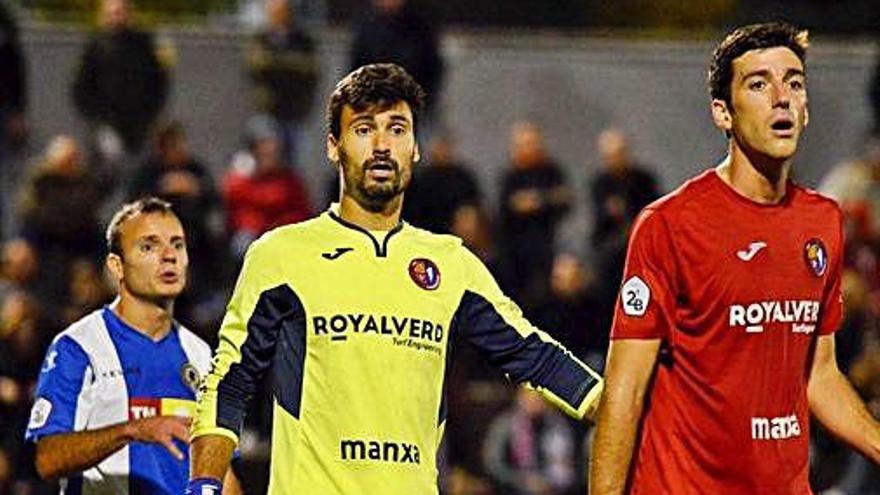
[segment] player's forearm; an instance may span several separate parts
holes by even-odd
[[[808,388],[808,396],[811,411],[825,428],[876,463],[880,464],[880,422],[873,418],[870,412],[844,375],[835,368],[820,374],[815,373],[811,376]]]
[[[223,481],[229,469],[232,455],[235,446],[232,440],[223,436],[210,434],[195,438],[192,442],[190,447],[191,459],[191,470],[190,479],[209,478]]]
[[[637,428],[642,411],[641,396],[633,395],[626,397],[621,393],[610,393],[607,389],[599,407],[596,433],[593,443],[590,465],[590,495],[620,495],[624,491],[637,433]]]
[[[52,435],[40,439],[37,444],[35,464],[39,475],[46,480],[54,480],[81,472],[96,465],[132,441],[134,437],[133,426],[128,422],[99,429]]]

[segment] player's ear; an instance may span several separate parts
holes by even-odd
[[[327,150],[327,157],[330,162],[335,165],[339,162],[339,157],[338,140],[331,133],[327,133],[327,138],[326,144]]]
[[[804,121],[803,126],[805,129],[808,125],[809,123],[809,111],[807,106],[805,104],[804,109]]]
[[[413,157],[413,163],[418,163],[420,159],[420,151],[419,146],[417,141],[414,146]]]
[[[712,116],[714,124],[721,130],[728,132],[732,129],[732,116],[727,104],[724,100],[718,99],[713,99],[711,105]]]
[[[107,255],[105,262],[107,269],[112,276],[115,282],[120,281],[123,277],[123,264],[122,257],[115,253],[111,253]]]

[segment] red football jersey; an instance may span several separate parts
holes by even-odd
[[[808,478],[809,413],[806,391],[816,336],[835,332],[842,318],[840,275],[843,236],[840,210],[832,200],[789,182],[783,202],[775,205],[760,205],[738,194],[710,169],[645,209],[633,227],[624,276],[611,335],[613,339],[663,339],[656,372],[646,399],[643,419],[628,483],[630,495],[772,495],[810,495]]]

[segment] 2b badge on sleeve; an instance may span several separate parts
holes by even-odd
[[[631,316],[643,316],[650,301],[650,289],[646,283],[637,276],[632,276],[623,284],[620,295],[623,308],[625,314]]]

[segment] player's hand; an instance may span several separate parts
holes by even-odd
[[[175,439],[188,444],[190,435],[189,428],[192,421],[191,418],[180,417],[176,416],[159,416],[147,418],[137,419],[130,423],[132,430],[132,438],[136,441],[156,443],[164,445],[169,452],[180,461],[184,458],[183,454],[174,442]]]

